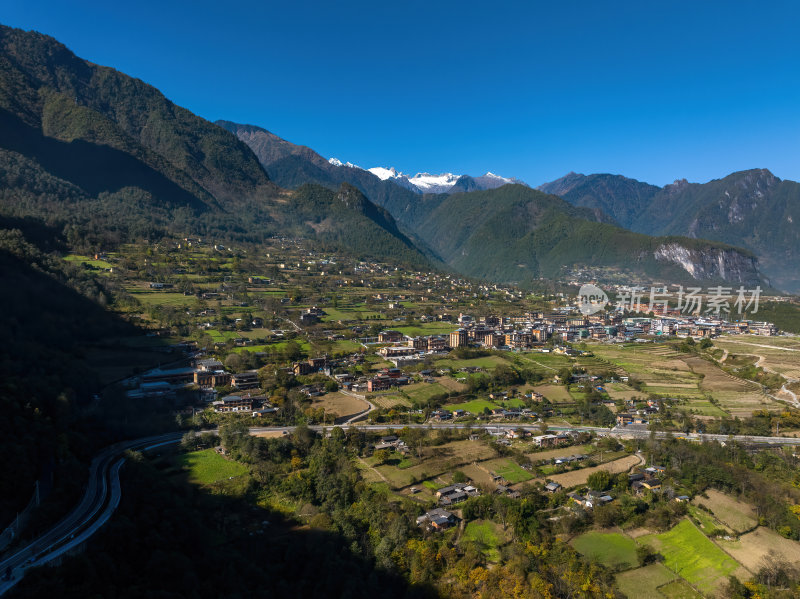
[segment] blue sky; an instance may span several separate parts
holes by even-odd
[[[764,167],[783,178],[800,180],[800,35],[800,4],[789,2],[624,2],[399,2],[272,2],[142,1],[135,3],[25,0],[4,5],[0,23],[53,35],[81,57],[120,69],[161,89],[171,100],[212,121],[220,118],[260,125],[291,141],[363,166],[392,166],[412,174],[418,171],[513,175],[535,185],[571,172],[616,172],[660,185],[684,177],[692,181],[707,181],[740,169]]]

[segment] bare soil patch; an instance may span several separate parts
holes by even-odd
[[[629,471],[634,466],[640,463],[640,459],[636,455],[631,455],[598,466],[579,469],[579,470],[553,475],[547,478],[562,485],[563,487],[568,488],[586,484],[589,476],[593,473],[602,470],[604,470],[612,474]]]
[[[327,413],[334,413],[339,417],[349,416],[364,411],[369,407],[366,401],[347,395],[338,392],[334,392],[314,399],[312,406],[313,408],[323,407]]]
[[[709,509],[717,519],[735,531],[742,532],[753,528],[757,523],[756,513],[754,508],[749,504],[738,500],[726,494],[714,489],[708,489],[706,492],[708,499],[698,496],[692,500],[692,504],[699,506],[703,505]]]
[[[794,564],[800,563],[800,543],[785,538],[773,531],[764,527],[759,527],[754,531],[741,536],[738,540],[727,541],[722,539],[717,540],[717,544],[749,570],[754,573],[760,569],[765,559],[769,560],[771,551],[778,557]]]

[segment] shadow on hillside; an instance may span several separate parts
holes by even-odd
[[[86,461],[100,448],[123,436],[141,434],[143,425],[152,428],[158,423],[157,413],[143,411],[154,407],[141,404],[133,406],[122,396],[111,397],[99,404],[91,398],[100,391],[101,384],[94,367],[87,356],[87,350],[99,340],[141,335],[142,331],[67,285],[61,273],[39,257],[25,255],[25,246],[10,248],[15,254],[0,248],[0,338],[4,340],[0,347],[0,436],[3,440],[4,458],[0,473],[0,528],[4,528],[26,504],[33,492],[34,482],[55,459],[56,491],[47,499],[60,504],[70,500],[69,493],[79,492],[85,467],[79,467],[74,456]],[[124,360],[124,348],[107,348],[104,355],[118,354]],[[76,284],[94,292],[90,281],[79,280]],[[61,505],[53,507],[52,518],[59,518]],[[103,406],[114,401],[113,411]],[[39,511],[48,513],[49,505]]]
[[[436,597],[435,591],[428,587],[409,585],[401,576],[379,569],[353,549],[342,536],[328,531],[300,529],[277,514],[255,507],[245,499],[210,493],[183,482],[181,476],[170,478],[148,461],[127,464],[123,479],[123,497],[120,508],[106,527],[90,543],[84,554],[68,558],[58,567],[40,569],[30,573],[7,597],[26,598],[56,596],[75,599],[89,596],[146,598],[157,597],[225,598],[230,599],[249,597],[396,598]]]
[[[37,162],[48,172],[81,188],[90,195],[95,196],[102,192],[115,192],[126,187],[138,187],[150,193],[161,202],[201,209],[206,207],[199,199],[144,162],[124,152],[111,147],[77,139],[67,142],[44,136],[40,130],[30,126],[6,110],[0,108],[0,130],[4,131],[0,139],[0,147],[17,152]]]

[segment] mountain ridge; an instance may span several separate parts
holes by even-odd
[[[800,217],[800,183],[778,178],[767,169],[760,168],[734,172],[721,178],[702,183],[691,183],[681,178],[662,188],[617,175],[602,174],[586,175],[571,173],[555,181],[541,185],[540,189],[555,191],[574,206],[595,206],[607,213],[623,227],[649,235],[681,235],[712,240],[744,247],[758,256],[762,268],[776,287],[794,292],[800,291],[800,277],[793,265],[800,256],[800,234],[794,224]]]
[[[291,231],[332,247],[381,260],[399,259],[419,266],[429,261],[400,230],[391,215],[353,189],[337,187],[331,194],[312,189],[288,194],[272,181],[252,149],[234,134],[172,103],[156,88],[116,70],[81,59],[52,37],[0,25],[0,126],[6,135],[0,136],[0,216],[36,219],[64,230],[70,242],[102,250],[124,241],[168,235],[202,234],[258,243],[269,235]],[[298,152],[304,161],[313,158],[313,151],[304,147]],[[308,206],[327,217],[323,228]],[[346,236],[345,231],[357,229],[361,235]]]

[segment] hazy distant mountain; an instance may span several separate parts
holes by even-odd
[[[748,248],[758,256],[763,271],[775,287],[795,292],[800,291],[800,270],[795,266],[800,254],[800,230],[794,223],[800,219],[800,183],[777,178],[767,169],[755,169],[733,173],[726,177],[701,184],[681,180],[661,188],[616,175],[577,175],[573,173],[551,183],[543,185],[540,189],[558,194],[573,205],[600,208],[623,226],[638,232],[654,235],[682,235],[719,241]]]

